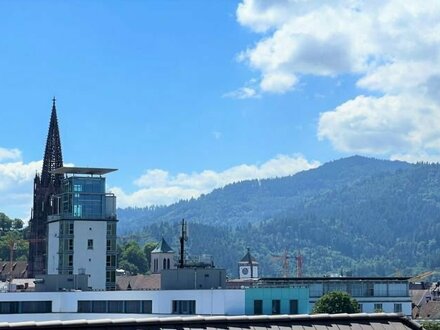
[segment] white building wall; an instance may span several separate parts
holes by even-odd
[[[58,274],[59,254],[58,256],[59,248],[59,228],[60,222],[52,222],[48,224],[48,245],[47,264],[48,262],[47,269],[47,274]]]
[[[80,269],[85,269],[85,274],[89,275],[88,285],[95,290],[105,290],[106,286],[106,254],[107,248],[106,244],[107,228],[107,222],[103,220],[94,221],[90,220],[83,221],[81,220],[74,220],[74,251],[73,262],[74,274],[78,274]],[[93,239],[93,249],[88,249],[88,240]]]
[[[172,300],[196,300],[196,314],[207,315],[243,315],[245,311],[245,291],[237,289],[229,290],[216,289],[214,290],[180,290],[146,291],[94,291],[72,292],[38,292],[16,293],[1,293],[1,301],[44,301],[48,300],[52,301],[52,313],[77,313],[78,300],[152,300],[152,314],[172,314]],[[5,315],[0,315],[0,322]],[[120,314],[122,318],[124,314]]]

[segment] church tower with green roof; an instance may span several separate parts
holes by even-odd
[[[151,253],[151,261],[150,270],[154,273],[159,273],[165,269],[176,269],[175,257],[175,253],[165,240],[163,237],[159,243],[156,247]]]

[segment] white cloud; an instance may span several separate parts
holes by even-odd
[[[8,149],[0,147],[0,162],[2,162],[6,160],[12,160],[12,161],[21,159],[21,154],[20,150],[16,149]]]
[[[334,110],[322,114],[319,121],[318,134],[320,139],[328,138],[337,150],[349,152],[354,150],[364,153],[403,154],[410,152],[418,153],[419,150],[431,149],[431,151],[440,150],[440,113],[435,105],[414,97],[410,98],[402,96],[393,96],[373,97],[360,96],[341,105]]]
[[[298,0],[267,1],[263,0],[243,0],[237,9],[237,19],[240,24],[261,35],[261,39],[256,44],[239,54],[239,59],[260,73],[259,92],[283,93],[293,89],[303,75],[330,76],[351,75],[358,77],[357,86],[365,90],[366,95],[373,92],[376,96],[359,96],[320,116],[318,135],[321,139],[328,139],[336,149],[343,151],[386,155],[405,159],[437,157],[438,139],[436,131],[440,109],[440,27],[440,1],[428,0],[421,2],[409,0],[371,1],[353,0],[318,1]]]
[[[136,180],[135,183],[140,189],[133,193],[127,193],[117,186],[110,189],[118,196],[118,206],[122,207],[133,206],[167,205],[183,199],[197,198],[202,194],[208,193],[215,189],[226,185],[235,182],[252,179],[261,179],[285,176],[294,174],[300,171],[318,167],[320,162],[314,161],[309,162],[301,155],[290,156],[280,155],[260,165],[250,165],[244,164],[233,167],[221,172],[206,170],[196,173],[180,173],[176,175],[171,175],[166,171],[158,169],[147,170],[146,173]]]
[[[255,89],[251,87],[242,87],[238,89],[237,90],[226,93],[222,96],[227,98],[242,99],[257,98],[260,96],[257,93],[256,89]]]
[[[29,219],[32,203],[32,182],[36,172],[41,171],[42,165],[42,161],[33,161],[25,164],[21,159],[21,152],[17,149],[10,149],[0,148],[0,211],[5,213],[9,216],[22,218],[25,222]]]

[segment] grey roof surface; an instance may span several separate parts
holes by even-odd
[[[148,275],[144,275],[124,276],[116,276],[116,284],[117,290],[159,290],[161,286],[161,278],[160,274],[152,274]]]
[[[249,250],[248,250],[245,256],[242,258],[240,262],[249,262],[250,259],[253,263],[255,262],[256,264],[256,259],[252,256]]]
[[[159,243],[156,247],[151,253],[172,253],[174,252],[168,244],[163,237]]]
[[[78,329],[173,329],[185,330],[198,329],[214,330],[218,329],[227,330],[406,330],[410,329],[419,330],[423,329],[420,325],[408,319],[401,314],[387,314],[383,313],[373,314],[359,313],[361,314],[344,314],[286,315],[234,316],[197,316],[153,317],[137,319],[131,318],[92,320],[80,320],[12,323],[0,323],[0,329],[6,328],[25,329],[33,328],[44,329],[57,329],[61,328]]]
[[[286,278],[282,277],[265,277],[260,279],[263,281],[317,281],[315,280],[324,281],[409,281],[410,277],[386,277],[382,276],[376,277],[372,276],[364,277],[347,276],[341,277],[340,276],[334,277],[329,276],[325,277],[290,277]]]

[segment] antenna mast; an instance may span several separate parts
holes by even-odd
[[[184,261],[184,257],[185,241],[189,240],[188,239],[187,230],[187,224],[184,219],[182,219],[181,226],[181,235],[179,239],[180,239],[180,253],[179,268],[184,268],[185,264]]]

